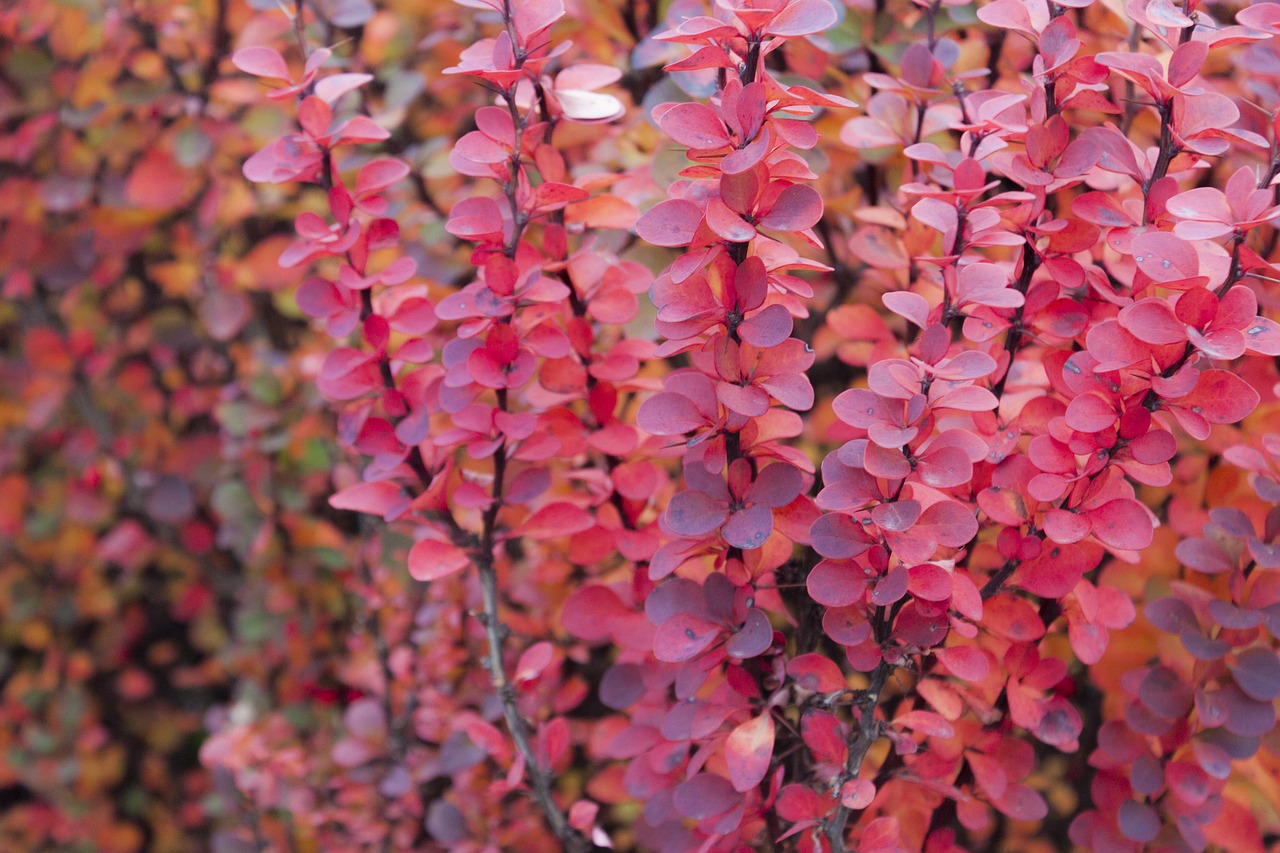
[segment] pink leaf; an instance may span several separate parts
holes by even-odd
[[[978,525],[974,512],[963,504],[953,500],[943,500],[930,505],[921,515],[914,531],[933,539],[945,547],[956,548],[963,547],[978,533]]]
[[[252,46],[237,51],[232,57],[232,64],[241,71],[255,76],[280,80],[290,80],[290,75],[286,63],[280,54],[273,49],[265,46]]]
[[[697,429],[705,425],[705,420],[692,401],[683,395],[675,392],[661,392],[645,400],[637,413],[637,425],[652,435],[680,435]]]
[[[1075,397],[1068,406],[1065,415],[1066,424],[1072,429],[1087,433],[1096,433],[1114,426],[1118,420],[1118,416],[1111,404],[1099,394],[1088,392]]]
[[[408,558],[408,571],[415,580],[426,582],[438,580],[466,568],[470,563],[470,559],[465,552],[449,543],[431,539],[418,540],[410,550]]]
[[[730,139],[720,119],[710,107],[700,103],[679,103],[664,112],[658,120],[659,125],[673,140],[694,150],[713,150],[729,145]]]
[[[1145,507],[1135,500],[1120,498],[1108,502],[1088,512],[1094,536],[1106,546],[1122,550],[1143,550],[1151,544],[1153,537],[1152,523]]]
[[[1163,345],[1184,342],[1187,337],[1185,326],[1175,315],[1173,309],[1166,300],[1156,297],[1140,300],[1122,309],[1118,317],[1121,326],[1139,340],[1152,344]]]
[[[332,495],[328,501],[333,508],[383,516],[387,520],[393,520],[408,510],[411,502],[399,485],[391,481],[375,481],[355,484]]]
[[[739,725],[730,733],[725,746],[725,760],[730,779],[735,790],[744,793],[756,787],[765,778],[771,762],[775,737],[775,726],[770,712],[766,709],[761,715]]]
[[[832,27],[837,22],[837,14],[833,6],[825,0],[790,0],[765,28],[767,33],[774,36],[791,37],[820,33]]]
[[[883,294],[882,299],[885,306],[895,313],[909,320],[920,328],[925,328],[928,324],[929,306],[927,300],[922,296],[910,291],[893,291]]]

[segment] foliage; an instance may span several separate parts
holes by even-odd
[[[284,6],[191,0],[190,4],[21,5],[0,14],[3,336],[0,702],[7,760],[0,784],[0,839],[22,850],[928,850],[1265,850],[1280,832],[1276,705],[1280,695],[1280,446],[1275,282],[1280,202],[1280,6],[1091,0],[693,2],[494,0],[420,4],[319,0]]]

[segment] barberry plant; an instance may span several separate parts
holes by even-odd
[[[12,769],[0,771],[0,838],[28,849],[213,849],[650,851],[1268,850],[1280,836],[1280,420],[1280,271],[1280,8],[1163,0],[433,0],[419,5],[348,0],[237,4],[210,4],[53,15],[28,2],[0,13],[3,340],[0,468],[3,604],[0,704]],[[148,734],[122,700],[168,722]],[[172,775],[196,804],[174,813]]]

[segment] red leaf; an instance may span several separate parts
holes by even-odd
[[[787,673],[800,687],[814,692],[827,693],[842,690],[847,687],[846,680],[835,662],[823,655],[815,653],[809,653],[798,656],[787,663]]]
[[[609,638],[614,620],[624,616],[627,611],[618,595],[608,588],[600,585],[588,585],[577,590],[565,601],[561,616],[561,624],[571,636],[589,643],[602,642]]]
[[[550,642],[542,641],[532,645],[521,654],[512,677],[516,684],[536,680],[552,662],[554,649]]]
[[[548,539],[571,535],[585,531],[594,526],[594,520],[590,513],[578,506],[564,502],[557,502],[546,505],[534,513],[511,532],[513,536],[535,539]]]
[[[653,648],[655,657],[662,661],[675,663],[691,659],[701,653],[717,638],[721,631],[720,627],[692,614],[682,612],[673,615],[658,626],[654,635]]]
[[[865,779],[852,779],[843,784],[840,792],[842,804],[847,808],[853,810],[861,810],[869,807],[875,798],[876,788],[873,783]]]
[[[831,801],[823,797],[807,785],[790,784],[783,787],[778,797],[776,807],[779,816],[790,822],[813,821],[825,815],[833,808]]]
[[[928,326],[929,305],[923,296],[910,291],[894,291],[883,294],[882,299],[885,306],[895,313],[907,319],[921,328]]]
[[[926,563],[909,568],[908,590],[916,597],[928,601],[940,602],[949,600],[952,593],[952,576],[945,568],[933,563]]]
[[[843,766],[847,757],[847,742],[842,725],[837,717],[829,712],[815,709],[805,711],[801,721],[801,734],[804,741],[819,762]]]
[[[997,595],[986,601],[984,605],[984,622],[987,627],[997,634],[1011,640],[1029,642],[1040,639],[1045,633],[1045,627],[1038,613],[1026,599],[1005,593]]]
[[[985,654],[979,648],[968,646],[956,646],[937,650],[936,655],[944,667],[953,675],[966,681],[979,681],[986,677],[989,671],[989,662]]]
[[[1178,406],[1189,409],[1213,424],[1232,424],[1242,420],[1256,408],[1260,401],[1260,396],[1246,381],[1233,373],[1218,369],[1202,371],[1194,390],[1188,395],[1173,402]]]

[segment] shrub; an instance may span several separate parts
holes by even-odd
[[[176,452],[167,472],[147,440],[110,475],[143,509],[119,521],[100,503],[85,531],[59,533],[94,554],[81,584],[128,560],[133,536],[194,542],[272,595],[263,621],[245,589],[190,603],[226,632],[186,653],[216,669],[199,757],[217,791],[186,828],[259,849],[954,851],[964,849],[1263,850],[1276,829],[1276,699],[1280,698],[1280,428],[1275,423],[1280,328],[1272,318],[1280,196],[1278,6],[993,2],[564,3],[560,0],[479,0],[406,9],[301,0],[287,9],[218,11],[215,39],[202,53],[116,58],[116,74],[168,76],[196,117],[160,113],[157,148],[141,115],[128,158],[86,140],[79,177],[58,173],[39,184],[45,206],[94,228],[95,174],[128,159],[124,204],[168,215],[140,219],[128,236],[145,247],[60,299],[60,264],[15,263],[7,276],[29,460],[55,484],[68,462],[113,444],[103,385],[120,359],[160,373],[137,429],[182,411],[223,466]],[[173,360],[161,297],[113,320],[132,329],[143,350],[126,358],[81,328],[98,300],[162,274],[175,241],[222,263],[197,302],[185,267],[178,305],[216,340],[246,349],[205,396],[163,372]],[[170,679],[118,661],[117,694],[179,699]],[[47,112],[12,129],[7,156],[25,168],[39,157],[32,139],[56,132]],[[275,260],[265,300],[235,276],[244,252]],[[83,61],[18,14],[13,27],[63,62]],[[49,771],[20,784],[44,808]],[[47,536],[17,505],[9,526]],[[138,630],[165,631],[161,614],[144,612]],[[37,677],[36,660],[19,658],[23,686]],[[252,657],[281,641],[269,672]],[[9,64],[31,68],[31,46]]]

